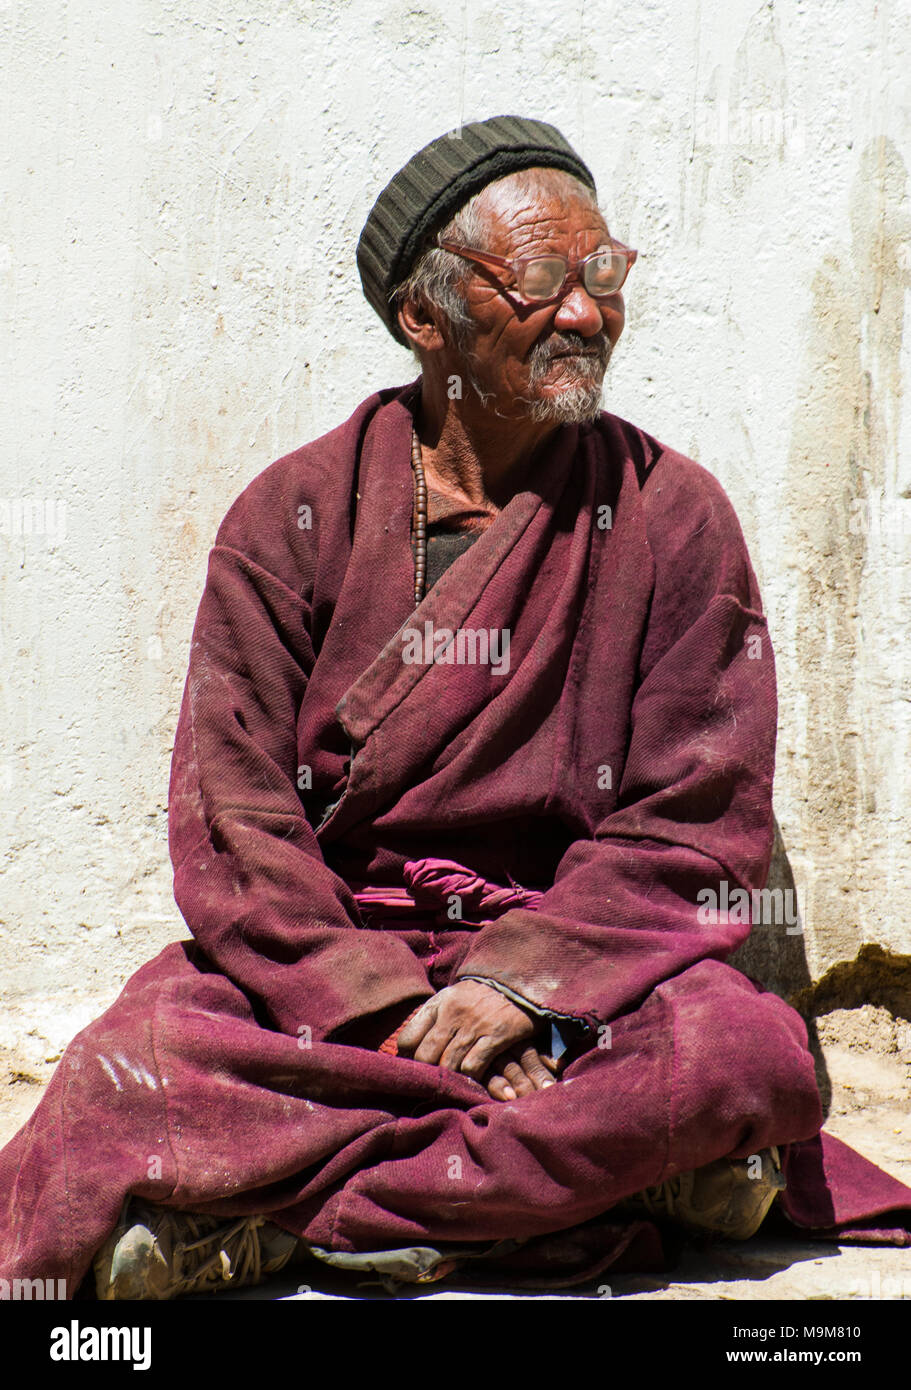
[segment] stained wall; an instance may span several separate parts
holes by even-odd
[[[387,336],[360,295],[353,254],[362,222],[383,182],[423,143],[460,123],[498,113],[531,114],[557,123],[593,167],[612,231],[642,252],[629,284],[627,330],[609,370],[603,403],[712,469],[734,500],[760,577],[780,669],[781,725],[776,805],[781,832],[780,877],[800,894],[801,932],[759,943],[775,958],[780,940],[811,980],[875,942],[891,953],[911,952],[907,757],[911,724],[906,633],[911,612],[911,414],[905,322],[911,267],[908,4],[647,0],[633,7],[603,0],[399,3],[201,0],[194,4],[1,0],[0,266],[2,435],[0,495],[0,971],[5,999],[0,1046],[25,1040],[38,1056],[61,1045],[112,996],[131,970],[184,930],[171,898],[166,842],[166,777],[194,614],[216,525],[241,487],[273,459],[340,422],[369,392],[413,377],[412,359]]]

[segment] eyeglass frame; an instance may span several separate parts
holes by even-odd
[[[541,253],[536,256],[518,258],[511,260],[493,254],[462,246],[448,238],[437,238],[437,248],[449,251],[467,260],[491,267],[508,269],[513,274],[516,291],[527,305],[540,306],[554,303],[562,298],[568,285],[579,283],[584,284],[581,272],[587,263],[606,254],[603,247],[578,261],[572,262],[558,253]],[[563,261],[566,267],[563,281],[555,294],[544,299],[526,297],[521,287],[526,267],[532,262],[541,259],[558,259]],[[638,257],[638,251],[610,238],[609,245],[612,253],[618,252],[627,258],[626,269],[617,287],[606,294],[596,296],[586,289],[586,293],[596,302],[605,302],[620,292],[628,277],[629,272]]]

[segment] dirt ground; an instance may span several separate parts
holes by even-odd
[[[839,1247],[834,1244],[764,1239],[761,1232],[751,1241],[689,1248],[669,1276],[602,1276],[596,1287],[546,1295],[474,1293],[448,1285],[415,1292],[404,1290],[395,1296],[428,1299],[538,1297],[665,1299],[911,1299],[911,1248]],[[911,1185],[911,1026],[882,1008],[836,1009],[816,1022],[832,1096],[825,1128],[897,1178]],[[5,1144],[30,1115],[51,1075],[60,1052],[48,1051],[40,1030],[32,1029],[17,1047],[0,1046],[0,1145]],[[389,1298],[389,1293],[372,1285],[354,1285],[315,1265],[311,1285],[280,1280],[263,1289],[240,1291],[220,1298]]]

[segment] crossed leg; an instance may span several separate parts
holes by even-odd
[[[261,1213],[313,1244],[345,1253],[419,1242],[463,1242],[532,1237],[582,1223],[643,1188],[726,1155],[739,1157],[815,1135],[822,1111],[802,1020],[788,1006],[719,961],[703,961],[656,989],[638,1009],[613,1022],[610,1034],[564,1067],[559,1084],[511,1102],[494,1102],[478,1082],[427,1064],[327,1042],[301,1047],[301,1040],[261,1028],[245,996],[224,976],[199,971],[183,946],[172,946],[135,974],[113,1006],[72,1042],[33,1117],[0,1155],[0,1274],[65,1278],[73,1291],[113,1227],[127,1194],[177,1209],[231,1217]]]

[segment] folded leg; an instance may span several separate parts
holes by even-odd
[[[740,1156],[815,1135],[822,1118],[803,1022],[792,1009],[720,962],[704,961],[663,985],[566,1066],[559,1084],[510,1103],[494,1102],[477,1082],[420,1062],[264,1030],[244,995],[226,977],[199,968],[190,945],[171,946],[134,976],[114,1005],[71,1043],[32,1118],[0,1155],[0,1275],[63,1278],[73,1293],[112,1228],[127,1194],[185,1210],[238,1216],[261,1212],[315,1244],[344,1252],[405,1244],[536,1236],[583,1222],[641,1188],[729,1153]]]
[[[453,1241],[530,1236],[582,1223],[642,1188],[727,1155],[740,1157],[816,1135],[821,1123],[821,1107],[802,1019],[776,995],[762,992],[738,972],[718,961],[703,961],[656,989],[638,1010],[616,1021],[595,1045],[567,1066],[559,1084],[509,1103],[483,1102],[467,1110],[439,1109],[420,1117],[404,1117],[385,1127],[389,1148],[379,1163],[364,1166],[316,1213],[299,1222],[293,1210],[282,1212],[281,1223],[319,1244],[348,1251],[422,1239]]]

